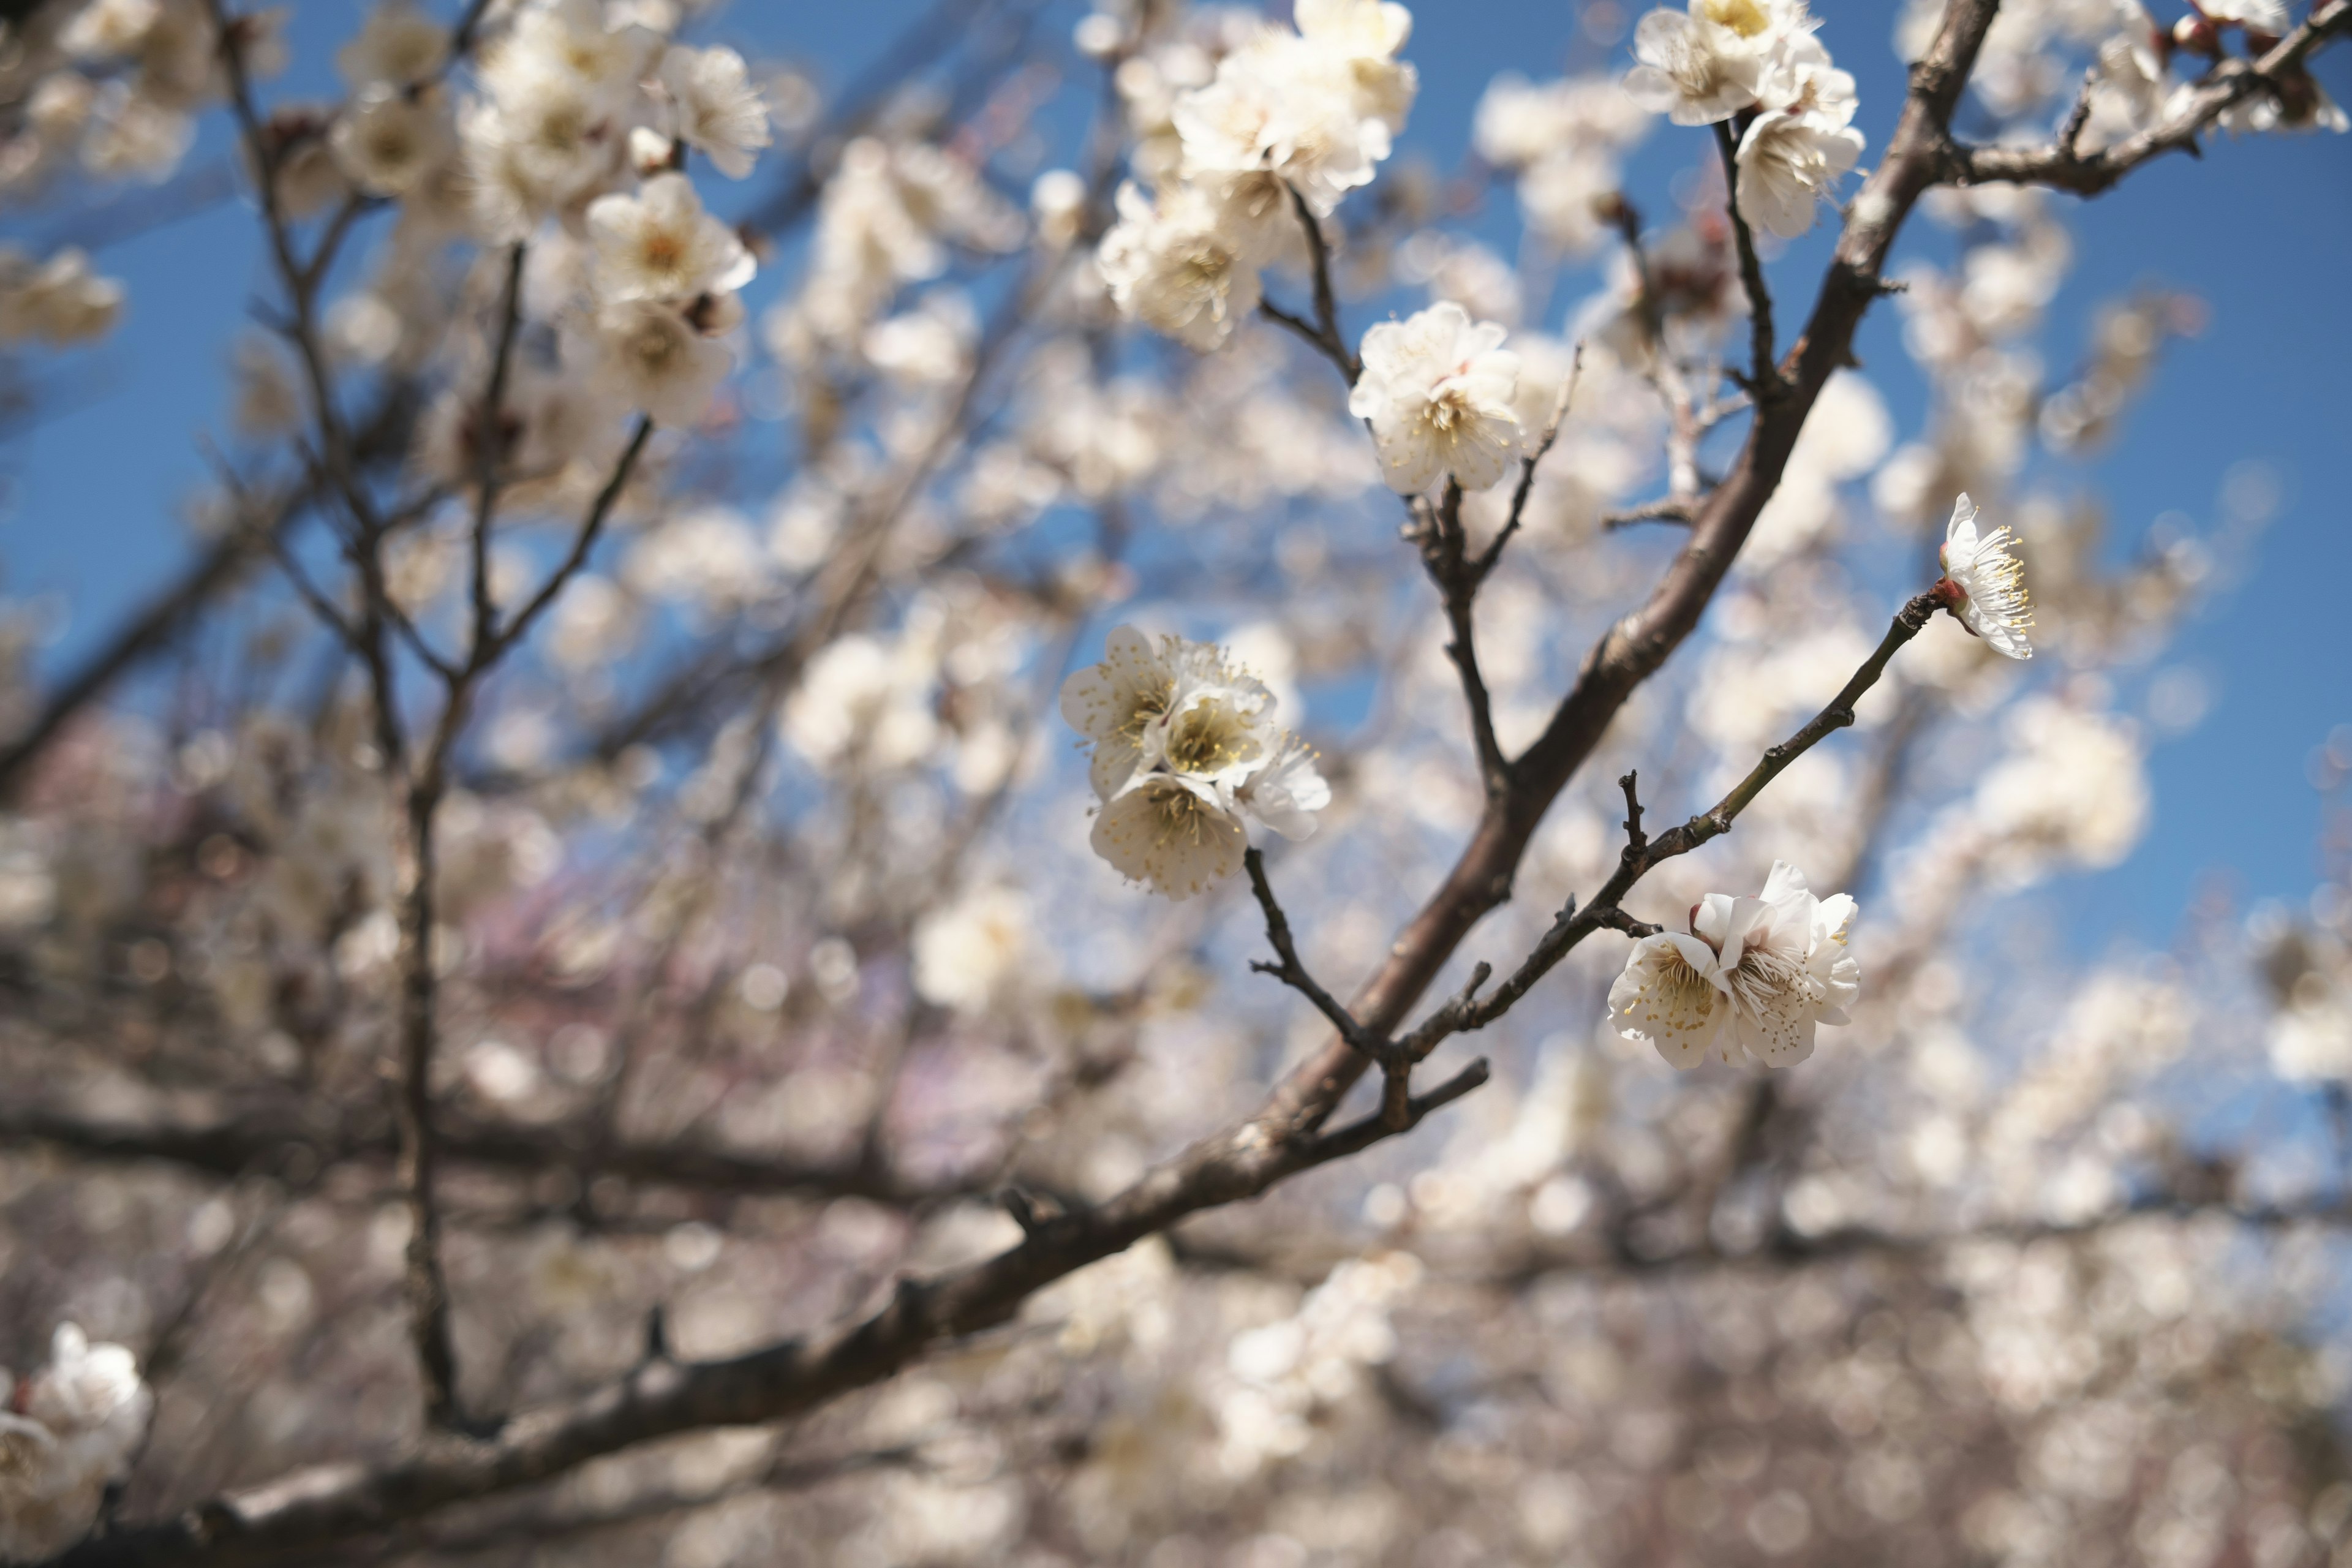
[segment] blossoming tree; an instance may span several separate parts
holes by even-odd
[[[2260,470],[2231,469],[2223,525],[2120,564],[2055,477],[2114,431],[2197,305],[2153,289],[2099,308],[2084,368],[2053,382],[2032,350],[2071,260],[2070,203],[2218,137],[2345,129],[2311,62],[2352,29],[2352,0],[2207,0],[2159,19],[2135,0],[1912,0],[1896,24],[1908,94],[1867,109],[1832,54],[1884,44],[1795,0],[1696,0],[1634,23],[1598,2],[1559,20],[1614,52],[1580,75],[1496,78],[1476,109],[1474,166],[1444,184],[1413,159],[1412,16],[1385,0],[1296,0],[1286,16],[1136,0],[1078,15],[1024,0],[950,5],[835,98],[682,0],[385,0],[347,19],[330,100],[299,100],[285,16],[211,0],[34,0],[0,8],[0,193],[26,211],[88,185],[173,179],[205,123],[230,134],[262,269],[183,576],[60,678],[32,677],[33,610],[8,606],[0,682],[0,1562],[176,1566],[312,1561],[1249,1564],[1842,1561],[2344,1561],[2342,1226],[2352,1130],[2352,869],[2339,843],[2308,912],[2207,922],[2191,952],[2084,965],[2061,943],[2004,944],[2053,876],[2118,862],[2146,828],[2143,736],[2115,697],[2273,503]],[[101,246],[0,252],[0,343],[27,358],[129,331]],[[1929,414],[1905,442],[1853,351],[1867,312],[1900,311]],[[2275,1092],[2308,1115],[2294,1138],[2214,1132],[2215,1101]],[[1625,158],[1649,134],[1688,143],[1672,201],[1628,187]],[[2352,778],[2352,734],[2314,758],[2323,791]],[[1780,247],[1820,229],[1834,247],[1813,279]],[[1469,236],[1517,225],[1516,264]]]

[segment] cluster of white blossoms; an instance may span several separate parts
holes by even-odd
[[[1957,497],[1939,556],[1945,574],[1936,591],[1969,630],[1999,653],[2012,659],[2030,659],[2033,652],[2025,633],[2032,624],[2029,595],[2022,581],[2022,563],[2010,552],[2014,537],[2005,525],[1979,534],[1976,525],[1978,511],[1968,494]]]
[[[1853,79],[1833,66],[1802,0],[1690,0],[1688,14],[1662,9],[1646,14],[1636,28],[1635,51],[1642,63],[1627,73],[1623,86],[1634,101],[1685,126],[1738,121],[1736,195],[1742,216],[1780,237],[1795,237],[1811,227],[1817,205],[1861,154],[1865,138],[1851,125],[1856,107]]]
[[[1060,690],[1061,713],[1092,748],[1090,780],[1100,802],[1091,839],[1094,850],[1129,878],[1179,901],[1200,893],[1241,867],[1253,822],[1293,841],[1309,837],[1331,795],[1307,745],[1273,722],[1276,700],[1264,683],[1231,663],[1223,648],[1171,636],[1154,642],[1125,625],[1108,635],[1104,662],[1073,673]]]
[[[60,348],[102,337],[120,318],[123,294],[120,282],[95,274],[86,253],[76,247],[62,248],[38,263],[14,247],[0,246],[0,347],[32,341]]]
[[[458,116],[464,173],[478,234],[490,243],[521,243],[551,218],[587,234],[593,255],[586,301],[565,325],[566,359],[593,381],[667,426],[697,419],[733,362],[724,340],[742,320],[736,293],[753,275],[753,259],[730,227],[706,212],[684,169],[689,148],[731,176],[744,176],[771,139],[766,111],[741,58],[730,49],[669,47],[657,32],[628,22],[612,25],[600,0],[538,0],[516,12],[508,29],[485,46],[477,75],[483,95]],[[423,127],[399,128],[425,100],[378,86],[363,89],[346,119],[358,183],[379,191],[400,188],[406,153],[379,153],[368,168],[364,150],[431,145],[433,134]],[[379,52],[392,52],[398,35],[386,24]]]
[[[1293,195],[1318,217],[1328,216],[1349,190],[1368,184],[1402,129],[1418,86],[1414,68],[1396,58],[1411,31],[1411,13],[1388,0],[1297,0],[1295,31],[1269,26],[1223,58],[1212,81],[1178,98],[1171,114],[1181,148],[1176,176],[1150,196],[1130,183],[1118,192],[1118,218],[1097,252],[1097,268],[1121,313],[1203,352],[1218,348],[1260,300],[1259,269],[1296,247],[1297,230]]]
[[[1370,424],[1386,481],[1400,495],[1423,494],[1449,477],[1467,489],[1483,489],[1498,482],[1522,455],[1526,437],[1516,402],[1520,369],[1518,355],[1500,347],[1507,334],[1499,324],[1474,321],[1461,305],[1444,300],[1402,321],[1381,322],[1367,331],[1361,344],[1361,374],[1349,395],[1349,411]]]
[[[116,1344],[91,1344],[79,1327],[68,1322],[56,1329],[49,1366],[20,1384],[0,1368],[0,1562],[30,1563],[49,1559],[86,1535],[97,1516],[106,1487],[126,1476],[131,1457],[144,1435],[152,1401],[129,1349]]]
[[[1624,1039],[1652,1044],[1669,1066],[1688,1070],[1714,1053],[1728,1065],[1745,1056],[1769,1069],[1793,1066],[1811,1056],[1817,1024],[1843,1025],[1859,993],[1859,965],[1847,948],[1848,931],[1858,908],[1848,894],[1816,899],[1798,868],[1776,860],[1759,897],[1707,894],[1693,910],[1688,932],[1661,931],[1639,941],[1609,994],[1612,1019]]]

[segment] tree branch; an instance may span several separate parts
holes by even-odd
[[[1507,899],[1520,857],[1552,801],[1590,755],[1623,703],[1690,634],[1771,494],[1820,389],[1848,357],[1854,330],[1879,293],[1878,279],[1896,232],[1919,195],[1936,179],[1951,116],[1998,0],[1952,0],[1936,40],[1918,67],[1886,155],[1858,193],[1802,337],[1791,356],[1788,395],[1759,406],[1733,469],[1704,500],[1686,543],[1643,605],[1612,627],[1587,655],[1576,682],[1534,744],[1511,763],[1509,789],[1489,804],[1450,874],[1400,934],[1381,967],[1352,1001],[1349,1009],[1369,1029],[1394,1030],[1479,919]],[[1361,1057],[1337,1038],[1296,1068],[1276,1096],[1275,1112],[1310,1128],[1328,1118],[1364,1070]]]
[[[1776,362],[1775,333],[1772,302],[1748,223],[1740,209],[1738,198],[1738,142],[1728,121],[1717,121],[1714,128],[1726,179],[1726,208],[1734,234],[1743,287],[1750,309],[1751,369],[1744,379],[1748,392],[1759,403],[1779,396],[1785,387]]]
[[[491,1436],[436,1433],[413,1457],[383,1466],[328,1465],[205,1502],[176,1519],[89,1540],[55,1560],[56,1568],[229,1568],[297,1552],[316,1552],[463,1500],[485,1498],[546,1479],[605,1454],[685,1430],[781,1421],[892,1374],[936,1343],[1004,1323],[1034,1290],[1197,1212],[1253,1197],[1289,1176],[1353,1154],[1408,1130],[1486,1082],[1489,1069],[1482,1058],[1403,1106],[1401,1127],[1378,1115],[1319,1136],[1280,1136],[1262,1114],[1183,1151],[1100,1205],[1040,1220],[1021,1243],[987,1260],[927,1281],[902,1280],[887,1305],[856,1324],[710,1363],[651,1360],[627,1376],[581,1397],[513,1418]]]
[[[2088,196],[2103,193],[2137,167],[2168,152],[2197,150],[2199,135],[2227,110],[2258,93],[2279,97],[2303,76],[2305,62],[2331,38],[2352,31],[2352,0],[2321,0],[2304,21],[2256,60],[2231,59],[2221,62],[2156,124],[2096,153],[2082,154],[2075,144],[2089,100],[2087,90],[2057,141],[2033,148],[1978,147],[1948,141],[1942,150],[1941,177],[1961,184],[2011,183],[2043,184]]]

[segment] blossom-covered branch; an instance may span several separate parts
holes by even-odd
[[[1942,177],[1966,185],[2002,183],[2043,184],[2089,196],[2105,192],[2135,168],[2168,152],[2197,153],[2204,131],[2236,115],[2258,129],[2270,123],[2315,124],[2344,118],[2309,76],[2305,63],[2334,38],[2352,30],[2352,0],[2318,0],[2303,21],[2254,58],[2221,59],[2200,82],[2163,101],[2149,123],[2093,152],[2081,151],[2076,124],[2047,146],[1988,147],[1952,142],[1945,148]],[[2094,102],[2094,93],[2086,88],[2083,104]]]

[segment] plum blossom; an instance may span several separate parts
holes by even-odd
[[[740,53],[723,47],[698,49],[673,46],[663,57],[657,79],[672,110],[672,131],[677,139],[702,153],[722,174],[738,180],[750,174],[760,151],[772,144],[768,111]]]
[[[1829,195],[1837,178],[1853,166],[1864,145],[1864,134],[1850,126],[1857,105],[1852,75],[1833,68],[1827,51],[1809,34],[1787,38],[1764,78],[1758,100],[1762,109],[1742,136],[1738,153],[1737,196],[1741,215],[1779,237],[1794,237],[1812,226],[1817,202]]]
[[[1203,353],[1223,345],[1236,322],[1256,310],[1262,290],[1255,259],[1234,227],[1223,221],[1223,209],[1197,186],[1172,185],[1152,202],[1131,184],[1121,187],[1117,199],[1120,219],[1104,237],[1098,255],[1099,269],[1120,312]]]
[[[1774,6],[1759,0],[1692,0],[1687,14],[1659,8],[1645,15],[1636,27],[1634,47],[1640,63],[1624,77],[1624,90],[1643,108],[1666,114],[1673,123],[1696,126],[1720,121],[1754,105],[1771,49],[1790,24],[1779,18],[1792,10],[1801,16],[1802,7]]]
[[[1312,0],[1298,8],[1299,33],[1269,28],[1222,59],[1211,82],[1179,98],[1171,113],[1182,147],[1181,172],[1186,179],[1217,191],[1231,182],[1270,174],[1297,192],[1318,216],[1330,214],[1348,191],[1370,182],[1376,164],[1387,158],[1417,89],[1414,68],[1394,58],[1410,32],[1411,16],[1402,5],[1370,0]]]
[[[567,358],[608,382],[628,404],[667,426],[688,426],[698,419],[732,367],[733,358],[725,342],[704,333],[676,307],[661,301],[635,298],[602,305],[590,316],[584,331],[575,328],[566,333]]]
[[[1152,644],[1130,626],[1111,632],[1103,662],[1072,674],[1059,699],[1064,717],[1093,748],[1089,777],[1101,802],[1091,837],[1092,847],[1125,875],[1178,900],[1196,894],[1239,868],[1252,821],[1289,839],[1308,837],[1330,795],[1307,747],[1273,723],[1275,700],[1264,683],[1233,665],[1222,648],[1170,636]]]
[[[450,35],[448,26],[407,0],[385,0],[373,8],[360,31],[335,54],[337,70],[355,91],[375,87],[403,88],[430,79],[446,59]]]
[[[934,1005],[970,1014],[982,1013],[1005,993],[1030,958],[1029,934],[1035,924],[1031,900],[1016,887],[994,885],[971,889],[950,902],[927,912],[917,923],[911,935],[912,983],[918,994]]]
[[[65,1550],[89,1532],[109,1484],[122,1478],[145,1429],[152,1401],[129,1349],[117,1344],[91,1344],[79,1326],[66,1322],[55,1331],[49,1366],[17,1386],[0,1370],[0,1561],[39,1562]]]
[[[2007,525],[1979,535],[1976,524],[1979,510],[1965,492],[1955,502],[1940,556],[1946,575],[1937,587],[1952,610],[1971,633],[2007,658],[2022,660],[2033,656],[2025,631],[2033,624],[2021,562],[2010,552],[2015,540]]]
[[[337,119],[329,134],[330,148],[341,171],[361,190],[378,196],[400,196],[415,188],[446,163],[457,142],[446,111],[428,95],[377,87],[362,90]]]
[[[1847,950],[1847,934],[1857,908],[1850,895],[1816,899],[1798,868],[1776,860],[1759,897],[1709,894],[1694,909],[1690,932],[1659,931],[1641,940],[1609,994],[1611,1012],[1623,1038],[1652,1044],[1669,1065],[1687,1070],[1713,1053],[1728,1065],[1743,1054],[1768,1069],[1793,1066],[1811,1056],[1817,1024],[1843,1025],[1859,990],[1859,964]]]
[[[595,258],[595,288],[600,298],[611,301],[640,300],[690,300],[702,294],[732,292],[750,281],[755,270],[754,260],[730,227],[705,211],[691,182],[680,174],[664,174],[646,181],[637,196],[615,194],[601,197],[588,205],[586,218]]]
[[[1368,331],[1361,344],[1362,374],[1350,395],[1349,412],[1370,422],[1388,486],[1402,495],[1423,494],[1449,476],[1468,489],[1482,489],[1500,480],[1523,450],[1524,434],[1514,405],[1519,366],[1518,355],[1501,348],[1507,331],[1499,324],[1474,321],[1462,307],[1446,300],[1398,322],[1381,322]]]

